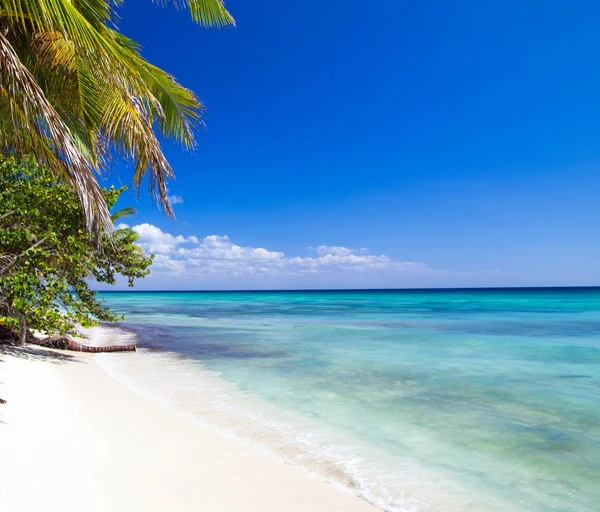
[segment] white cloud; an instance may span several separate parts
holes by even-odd
[[[347,256],[357,251],[343,247],[337,246],[329,246],[321,245],[316,248],[317,254],[321,256],[332,255],[343,256]]]
[[[148,223],[144,223],[131,228],[138,233],[139,237],[138,244],[146,251],[150,253],[166,254],[175,251],[176,247],[186,243],[198,243],[198,238],[191,236],[192,237],[174,236],[164,232],[159,228]]]
[[[170,195],[169,194],[168,199],[171,204],[171,205],[175,205],[184,203],[184,200],[182,196],[180,195]]]
[[[287,255],[281,252],[260,247],[242,246],[235,244],[228,236],[212,235],[200,239],[194,236],[172,235],[153,225],[145,223],[132,227],[139,235],[138,243],[146,252],[156,254],[152,268],[153,276],[161,275],[179,279],[194,280],[200,286],[199,278],[253,277],[286,279],[303,277],[320,276],[324,278],[360,273],[376,272],[396,275],[425,274],[431,269],[424,263],[395,260],[385,255],[372,255],[364,248],[356,250],[338,246],[319,246],[314,250],[315,256],[304,257]]]
[[[365,247],[358,249],[350,249],[345,247],[337,246],[331,246],[319,245],[315,250],[319,256],[324,256],[328,255],[337,256],[349,256],[356,253],[361,254],[368,254],[369,250]]]
[[[200,243],[196,237],[188,237],[188,240],[194,238],[196,243],[196,247],[184,248],[178,248],[177,254],[183,256],[197,259],[216,260],[238,260],[242,261],[269,260],[274,260],[284,258],[284,253],[269,251],[262,248],[242,247],[233,243],[228,236],[211,235],[204,238]]]

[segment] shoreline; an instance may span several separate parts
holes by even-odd
[[[128,511],[146,510],[275,511],[284,510],[370,512],[379,509],[351,493],[306,472],[301,471],[233,437],[228,437],[169,410],[128,388],[100,368],[93,354],[78,354],[42,349],[28,348],[0,357],[0,393],[8,403],[0,407],[0,509],[15,511],[43,510]]]

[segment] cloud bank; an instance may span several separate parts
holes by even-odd
[[[381,281],[389,278],[422,277],[432,272],[428,265],[420,262],[395,260],[385,255],[373,255],[365,248],[355,249],[338,246],[321,245],[309,250],[311,254],[307,256],[291,256],[282,252],[261,247],[243,246],[236,244],[226,235],[211,235],[203,237],[176,235],[170,234],[151,224],[145,223],[131,227],[139,236],[138,245],[147,252],[155,255],[151,276],[141,282],[144,288],[152,287],[152,283],[159,283],[163,288],[167,283],[170,288],[221,288],[320,287],[353,286],[358,286],[375,278],[376,286],[386,286]]]

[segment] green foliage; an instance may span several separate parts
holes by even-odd
[[[100,283],[114,284],[118,275],[124,276],[132,287],[136,278],[142,278],[148,274],[152,259],[145,256],[139,247],[134,244],[138,236],[134,231],[127,229],[103,235],[100,241],[91,239],[86,229],[86,221],[76,194],[71,185],[58,182],[50,172],[32,162],[23,162],[13,156],[0,157],[0,315],[8,327],[26,327],[50,333],[70,331],[76,323],[92,327],[98,320],[115,321],[119,318],[100,302],[87,283],[92,279]],[[107,206],[112,208],[125,188],[115,189],[102,190]],[[133,213],[130,208],[117,213],[116,217]]]

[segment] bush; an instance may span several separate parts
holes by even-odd
[[[23,340],[28,327],[50,334],[71,332],[76,324],[93,327],[98,321],[116,321],[120,318],[100,302],[89,286],[90,281],[114,284],[118,275],[124,276],[132,287],[136,279],[148,275],[152,257],[146,257],[141,249],[135,245],[138,235],[130,229],[117,230],[92,239],[87,232],[84,216],[76,194],[70,185],[59,182],[45,169],[29,161],[3,155],[0,159],[0,323],[20,331]],[[125,188],[112,188],[102,190],[107,203],[111,209]],[[116,213],[114,218],[131,213],[131,208]]]

